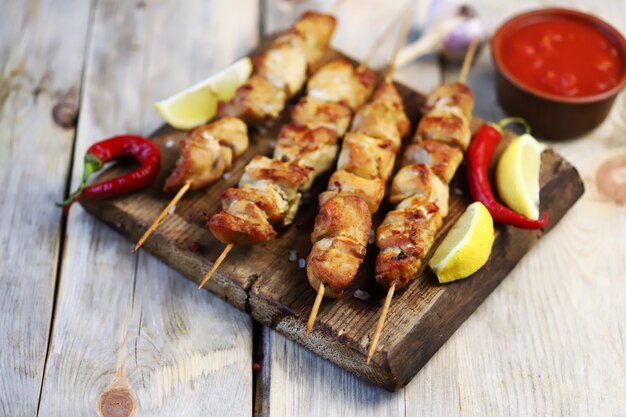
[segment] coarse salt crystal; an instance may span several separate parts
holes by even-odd
[[[222,177],[225,180],[229,180],[232,175],[232,173],[230,172],[225,172]]]
[[[288,260],[291,262],[293,262],[297,260],[297,254],[296,250],[293,249],[289,251],[289,256]]]
[[[373,230],[370,230],[370,234],[369,236],[368,243],[371,244],[375,242],[375,230],[371,229]]]
[[[170,138],[170,139],[167,140],[165,146],[168,148],[170,148],[174,146],[174,140]]]
[[[172,206],[168,212],[169,216],[170,215],[174,214],[176,209],[176,205]]]
[[[358,289],[353,294],[355,298],[359,299],[364,301],[368,299],[370,295],[369,294],[368,292]]]
[[[306,267],[306,260],[304,258],[300,258],[298,261],[298,267],[302,269]]]

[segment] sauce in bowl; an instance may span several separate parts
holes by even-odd
[[[584,97],[600,94],[615,87],[621,80],[625,65],[616,45],[607,38],[599,29],[585,21],[577,19],[568,19],[557,16],[551,16],[540,20],[530,22],[507,35],[502,42],[502,61],[508,72],[522,84],[548,94],[569,97]]]

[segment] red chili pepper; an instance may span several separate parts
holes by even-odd
[[[78,189],[66,200],[56,205],[64,208],[64,214],[68,213],[71,206],[74,202],[93,198],[105,198],[123,194],[143,188],[151,184],[159,172],[160,164],[160,152],[154,142],[143,137],[130,135],[122,135],[106,139],[91,146],[87,151],[84,158],[84,171],[81,183]],[[141,166],[134,171],[114,179],[87,186],[87,180],[91,174],[102,169],[105,163],[125,156],[132,156],[140,162]]]
[[[548,224],[548,213],[542,210],[542,219],[534,220],[526,217],[502,205],[495,200],[488,177],[488,170],[495,148],[501,139],[503,127],[512,122],[518,122],[524,124],[528,131],[528,127],[524,119],[514,118],[504,118],[497,124],[483,124],[475,134],[468,150],[468,176],[470,192],[474,200],[482,202],[489,211],[496,222],[511,225],[525,229],[542,229]]]

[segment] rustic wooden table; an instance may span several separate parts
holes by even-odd
[[[30,1],[0,0],[0,237],[5,253],[0,271],[0,416],[95,416],[99,395],[118,375],[127,378],[138,399],[138,416],[291,416],[316,415],[395,416],[513,415],[624,416],[626,411],[626,209],[610,203],[595,190],[595,169],[609,156],[626,152],[626,95],[621,94],[607,122],[583,139],[553,145],[581,171],[587,193],[551,233],[545,236],[405,389],[396,393],[385,392],[326,362],[272,331],[259,327],[246,315],[208,293],[194,290],[194,285],[146,253],[130,256],[131,244],[76,206],[67,220],[53,204],[78,183],[84,149],[101,138],[124,132],[147,134],[162,123],[150,104],[202,79],[250,50],[262,35],[286,26],[305,8],[328,10],[334,1],[240,0],[102,0]],[[341,8],[334,46],[361,58],[403,2],[346,0]],[[473,0],[490,30],[515,12],[550,3],[595,12],[626,33],[626,3],[610,0],[513,1]],[[494,120],[503,116],[495,100],[492,68],[488,51],[483,51],[468,80],[477,97],[477,116]],[[457,75],[458,68],[445,66],[430,56],[400,70],[396,77],[422,92]],[[53,119],[53,109],[63,116],[79,115],[77,125]],[[254,374],[252,364],[261,360],[263,371]],[[423,2],[416,2],[414,10],[423,10]]]

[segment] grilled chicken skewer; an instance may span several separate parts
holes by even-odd
[[[333,16],[310,11],[304,13],[291,27],[271,43],[268,49],[253,60],[254,66],[253,74],[236,92],[231,100],[219,104],[217,121],[194,129],[180,142],[181,155],[174,170],[166,181],[164,191],[177,191],[177,193],[136,244],[132,252],[135,253],[161,223],[169,212],[188,190],[200,189],[217,180],[231,167],[233,158],[242,154],[248,147],[248,136],[245,122],[250,125],[259,124],[277,117],[283,109],[287,100],[301,90],[307,78],[307,73],[318,61],[327,49],[336,25],[336,20]]]
[[[327,191],[319,195],[320,207],[311,236],[313,247],[307,259],[307,275],[309,282],[318,293],[306,327],[305,338],[313,327],[323,296],[334,298],[342,297],[344,291],[353,281],[364,258],[372,225],[371,216],[377,211],[385,193],[385,185],[392,172],[396,155],[400,148],[402,138],[410,130],[410,123],[404,111],[402,99],[391,81],[395,56],[408,34],[411,20],[406,17],[387,73],[370,102],[357,112],[353,121],[351,132],[346,135],[335,173],[330,178]]]
[[[255,157],[247,166],[237,188],[231,188],[222,195],[222,210],[207,219],[207,226],[216,238],[227,245],[210,270],[199,284],[200,289],[209,280],[228,252],[236,245],[252,245],[272,240],[276,235],[275,226],[285,226],[291,223],[297,211],[300,192],[308,189],[316,177],[330,168],[337,154],[339,140],[349,127],[353,114],[371,95],[376,79],[375,73],[367,68],[367,64],[392,29],[391,24],[373,46],[367,58],[356,69],[346,60],[340,59],[326,64],[312,76],[307,85],[307,95],[298,102],[291,113],[292,123],[283,126],[279,133],[273,159],[262,156]]]
[[[470,123],[474,100],[471,91],[464,83],[472,59],[476,49],[477,39],[474,39],[464,61],[459,82],[440,85],[429,94],[425,107],[426,114],[420,121],[412,144],[407,147],[404,155],[403,166],[394,178],[389,201],[397,207],[388,213],[376,232],[376,244],[380,251],[376,260],[376,281],[389,290],[368,351],[368,364],[375,351],[395,290],[404,287],[417,276],[423,260],[427,255],[434,243],[436,234],[441,227],[448,210],[448,185],[462,161],[464,152],[467,148],[471,139]]]

